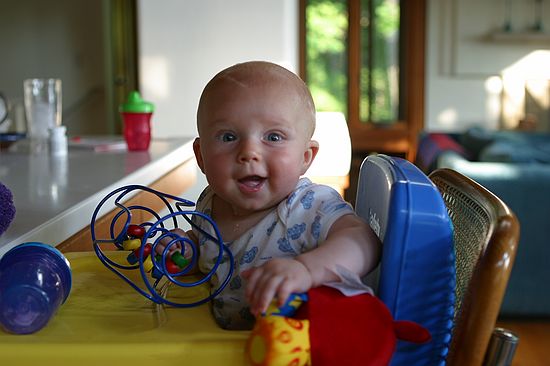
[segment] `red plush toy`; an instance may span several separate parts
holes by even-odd
[[[246,351],[248,362],[253,365],[311,365],[316,366],[331,365],[387,365],[391,359],[398,339],[423,344],[431,339],[429,332],[424,328],[416,323],[408,321],[394,321],[387,307],[377,298],[369,294],[346,296],[336,289],[324,286],[309,290],[307,301],[301,304],[293,318],[276,315],[270,315],[259,318],[248,341]]]

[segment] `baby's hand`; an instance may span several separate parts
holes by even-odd
[[[159,241],[155,247],[155,251],[158,255],[162,255],[165,248],[175,237],[167,236]],[[191,231],[187,232],[177,228],[170,231],[171,233],[183,238],[187,238],[192,241],[196,243],[194,236]],[[182,246],[179,242],[170,246],[168,256],[169,257],[176,252],[182,252]],[[193,252],[190,244],[186,242],[184,244],[184,258],[189,259],[192,257]]]
[[[261,266],[249,269],[242,272],[242,276],[247,282],[245,291],[245,295],[250,305],[251,313],[257,316],[266,311],[273,298],[276,297],[278,306],[282,306],[285,302],[288,296],[293,292],[305,292],[311,288],[312,284],[312,279],[309,270],[299,260],[284,258],[279,258],[268,261]]]

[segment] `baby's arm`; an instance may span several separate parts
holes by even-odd
[[[380,249],[380,241],[369,226],[356,215],[348,214],[338,219],[331,227],[324,243],[314,250],[301,254],[293,259],[283,258],[273,259],[258,267],[245,271],[242,275],[247,281],[245,294],[250,304],[251,312],[256,315],[264,312],[273,298],[276,296],[281,306],[291,292],[303,292],[328,282],[339,280],[336,271],[336,266],[341,266],[361,276],[372,270],[379,261]]]

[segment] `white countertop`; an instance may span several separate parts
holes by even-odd
[[[13,247],[24,242],[37,241],[55,246],[76,233],[89,224],[94,210],[100,200],[113,190],[122,186],[130,184],[149,185],[176,167],[193,157],[192,146],[192,137],[152,141],[148,151],[138,152],[117,151],[96,153],[89,149],[69,149],[69,156],[59,157],[44,155],[32,155],[27,152],[0,152],[0,181],[12,191],[17,214],[6,232],[0,236],[0,256]]]

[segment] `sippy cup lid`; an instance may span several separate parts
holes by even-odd
[[[154,110],[154,105],[151,103],[143,100],[140,95],[138,91],[133,91],[129,93],[126,103],[120,105],[119,110],[120,112],[139,113],[152,113]]]

